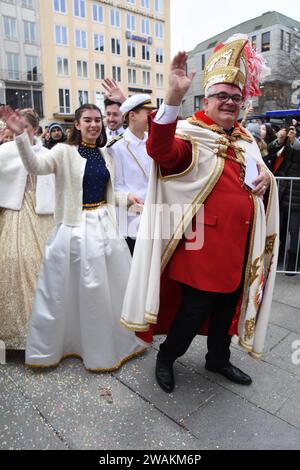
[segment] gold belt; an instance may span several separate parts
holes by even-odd
[[[87,210],[89,211],[98,209],[99,207],[104,206],[107,202],[104,200],[101,201],[96,203],[84,204],[83,203],[82,210]]]

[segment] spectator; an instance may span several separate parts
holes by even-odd
[[[7,128],[2,131],[1,144],[15,140],[14,139],[14,135],[12,131],[9,129]]]
[[[300,212],[300,181],[293,181],[292,186],[290,180],[281,180],[279,184],[279,195],[281,220],[280,241],[280,254],[283,255],[287,239],[286,235],[288,230],[290,237],[290,242],[288,252],[288,256],[287,271],[297,271],[297,255],[299,260],[299,242]],[[296,137],[296,130],[294,126],[290,126],[288,130],[287,136],[282,146],[281,152],[282,162],[280,168],[278,169],[277,176],[288,177],[300,177],[300,142]],[[293,273],[288,274],[293,276]]]
[[[299,123],[296,119],[292,119],[292,126],[294,126],[296,130],[296,135],[298,139],[300,136],[300,127]]]
[[[269,161],[267,144],[262,137],[261,129],[261,125],[257,123],[249,123],[247,126],[247,130],[251,133],[255,140],[260,150],[264,163],[270,168],[271,168],[271,164]]]
[[[62,143],[66,141],[66,136],[61,125],[60,124],[55,122],[56,123],[52,123],[49,127],[49,139],[45,144],[45,145],[49,150],[53,148],[57,143]]]
[[[123,124],[123,116],[120,110],[121,103],[114,102],[106,98],[104,102],[106,113],[106,122],[107,126],[106,131],[108,141],[109,141],[118,136],[123,135],[124,131]]]

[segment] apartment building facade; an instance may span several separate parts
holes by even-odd
[[[1,0],[0,5],[0,39],[1,43],[0,60],[0,102],[9,104],[14,108],[34,107],[41,116],[44,114],[42,93],[43,87],[42,66],[42,53],[40,37],[39,16],[38,0]]]
[[[148,93],[152,96],[153,102],[159,105],[163,99],[170,59],[170,0],[0,0],[0,38],[2,46],[0,54],[0,102],[8,104],[15,108],[34,107],[45,121],[57,120],[63,123],[72,122],[76,108],[86,102],[93,102],[103,109],[104,93],[101,82],[104,77],[113,77],[127,96],[136,93]]]
[[[170,58],[170,0],[39,0],[42,53],[42,66],[44,81],[44,102],[45,118],[48,122],[54,119],[66,123],[73,120],[75,109],[85,102],[93,102],[103,109],[104,93],[101,82],[104,77],[114,78],[127,96],[136,93],[149,93],[155,103],[160,104],[163,98]]]
[[[188,65],[188,70],[196,70],[196,74],[192,85],[185,98],[182,108],[182,115],[186,118],[202,107],[202,100],[204,96],[203,83],[205,65],[215,46],[219,43],[224,41],[234,34],[247,34],[257,52],[262,54],[271,70],[270,74],[265,80],[261,88],[262,96],[251,100],[255,113],[262,113],[269,110],[280,109],[297,108],[300,96],[300,23],[275,11],[272,11],[238,25],[197,45],[189,54]]]

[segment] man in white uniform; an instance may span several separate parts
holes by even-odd
[[[120,110],[121,103],[116,102],[109,100],[111,99],[106,98],[104,102],[105,109],[106,113],[106,120],[107,126],[106,130],[107,138],[108,142],[124,133],[123,122],[123,116]]]
[[[148,137],[147,131],[148,123],[148,116],[154,108],[151,102],[151,97],[145,93],[132,96],[125,101],[120,108],[124,118],[128,122],[128,127],[122,136],[117,137],[110,142],[107,147],[114,160],[115,166],[115,190],[133,193],[140,198],[141,205],[136,205],[126,214],[123,209],[119,209],[119,222],[122,235],[125,237],[132,255],[139,226],[142,207],[146,197],[151,165],[151,160],[146,151],[146,141]]]

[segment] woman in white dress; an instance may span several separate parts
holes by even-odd
[[[54,175],[38,176],[29,175],[22,162],[15,142],[11,141],[0,145],[0,270],[0,340],[4,342],[7,350],[24,350],[37,280],[43,257],[44,248],[50,232],[53,228],[54,192]],[[21,119],[28,132],[30,142],[37,158],[41,158],[49,152],[34,138],[39,124],[39,119],[36,113],[31,109],[23,109],[21,113]],[[12,131],[5,129],[7,134]]]
[[[127,281],[130,269],[131,257],[125,240],[119,236],[115,220],[115,210],[114,201],[120,204],[135,203],[140,200],[129,193],[113,193],[113,166],[110,158],[99,149],[106,145],[106,135],[100,110],[94,105],[85,104],[76,111],[73,129],[68,142],[57,144],[40,162],[31,150],[28,139],[18,113],[5,106],[0,109],[0,116],[17,135],[16,142],[22,159],[27,170],[33,174],[55,174],[55,206],[54,217],[56,225],[46,246],[42,270],[38,282],[26,348],[26,365],[31,366],[47,367],[57,365],[65,356],[80,356],[86,368],[93,371],[108,371],[115,370],[127,360],[142,352],[145,348],[133,333],[122,327],[119,321]]]

